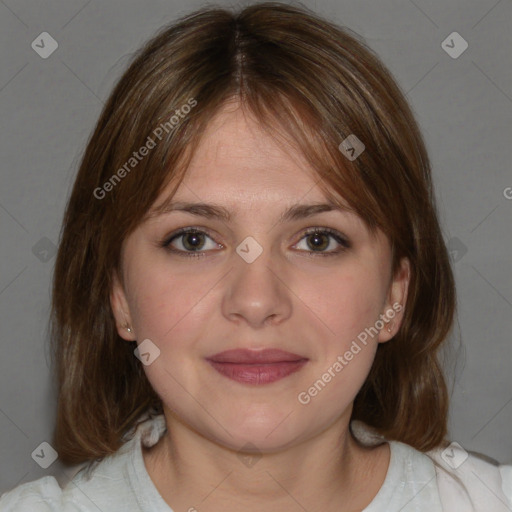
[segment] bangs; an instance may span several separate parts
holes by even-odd
[[[142,217],[141,222],[168,210],[178,189],[186,175],[192,159],[203,139],[205,131],[225,105],[232,104],[237,105],[244,113],[257,121],[259,125],[276,143],[285,152],[303,169],[305,163],[312,169],[314,182],[323,192],[327,200],[339,207],[357,214],[364,222],[372,235],[376,234],[378,223],[367,207],[366,188],[357,168],[343,156],[338,147],[339,143],[326,133],[327,129],[318,114],[304,102],[281,91],[252,89],[251,94],[242,96],[228,95],[215,103],[215,108],[203,107],[201,114],[193,119],[174,140],[168,148],[165,166],[168,170],[167,175],[162,175],[157,198]],[[305,190],[303,197],[310,191]]]

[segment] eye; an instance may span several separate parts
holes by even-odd
[[[350,243],[342,234],[335,230],[328,228],[312,228],[306,232],[299,243],[294,246],[302,251],[306,251],[314,255],[323,256],[335,255],[348,249],[352,246]],[[302,244],[302,249],[300,246]]]
[[[160,245],[167,250],[178,255],[188,257],[197,257],[206,256],[206,253],[210,251],[224,248],[221,244],[216,243],[206,232],[200,229],[192,227],[179,229],[164,240]],[[302,252],[306,252],[314,256],[333,256],[342,252],[350,248],[351,244],[342,234],[335,230],[328,228],[315,227],[308,230],[294,247]]]
[[[203,256],[205,251],[222,248],[222,245],[217,243],[205,232],[196,228],[182,228],[163,241],[161,246],[172,252],[187,256],[191,256],[195,257],[199,256]]]

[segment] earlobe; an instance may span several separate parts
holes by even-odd
[[[134,331],[132,326],[132,322],[128,304],[123,286],[116,272],[114,271],[112,287],[110,293],[110,302],[116,325],[119,336],[128,341],[132,341],[136,340]]]
[[[406,258],[402,258],[400,266],[393,279],[390,285],[388,298],[382,315],[385,319],[385,327],[379,333],[378,341],[382,343],[391,340],[397,333],[401,325],[403,319],[408,293],[410,278],[410,261]]]

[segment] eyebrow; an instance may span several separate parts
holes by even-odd
[[[221,220],[227,222],[232,219],[232,213],[227,209],[219,205],[208,203],[173,202],[164,205],[160,208],[150,211],[147,217],[152,218],[165,214],[176,212],[183,212],[210,219]],[[280,223],[307,218],[320,213],[333,211],[348,212],[350,208],[328,202],[324,203],[302,204],[295,204],[291,206],[282,213],[277,221]]]

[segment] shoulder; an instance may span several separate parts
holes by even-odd
[[[436,471],[439,494],[443,505],[449,510],[457,508],[458,512],[472,511],[478,512],[482,511],[504,512],[512,510],[512,465],[499,463],[480,454],[465,451],[458,443],[451,443],[446,449],[439,448],[424,454],[431,459]],[[464,508],[460,508],[464,504]]]
[[[58,480],[53,476],[48,476],[31,482],[25,483],[0,496],[0,512],[83,512],[96,509],[95,505],[100,507],[100,510],[118,511],[119,495],[128,498],[130,489],[125,479],[125,470],[126,454],[117,453],[99,461],[85,464],[72,478],[66,478],[67,483],[60,485]]]
[[[67,483],[61,487],[55,477],[49,476],[20,485],[0,496],[0,512],[84,512],[98,509],[112,512],[138,510],[137,497],[132,488],[134,458],[141,443],[145,446],[150,446],[157,441],[165,429],[165,422],[163,417],[142,417],[133,430],[124,436],[124,443],[117,452],[100,460],[83,464],[74,475],[66,479]]]
[[[512,465],[499,463],[480,454],[465,451],[458,443],[452,443],[445,447],[425,452],[421,452],[406,444],[396,441],[387,440],[391,449],[391,460],[382,494],[391,489],[390,494],[395,498],[399,493],[403,494],[402,498],[406,503],[402,506],[403,510],[439,510],[463,512],[512,512]],[[354,433],[359,440],[367,445],[379,444],[386,439],[361,422],[354,422],[352,426]],[[389,510],[389,506],[381,510]]]
[[[0,498],[0,512],[60,512],[62,510],[61,502],[62,490],[57,481],[54,477],[48,476],[35,481],[23,484],[8,492],[3,494]]]
[[[71,478],[66,478],[66,484],[61,486],[55,477],[49,476],[23,484],[4,494],[0,499],[0,512],[82,512],[99,509],[111,512],[117,512],[120,508],[120,496],[130,502],[131,492],[126,476],[126,468],[130,461],[130,443],[126,443],[118,452],[101,460],[87,463]],[[131,510],[128,505],[122,510],[127,511]]]

